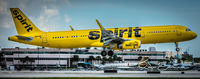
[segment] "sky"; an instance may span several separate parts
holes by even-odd
[[[146,26],[165,25],[181,25],[185,26],[189,28],[193,31],[200,35],[200,0],[0,0],[0,48],[10,48],[14,47],[27,48],[37,48],[37,46],[28,45],[14,42],[8,40],[9,36],[17,35],[14,23],[12,19],[11,14],[9,8],[20,8],[25,15],[40,29],[44,31],[70,31],[69,24],[76,30],[91,29],[99,29],[98,25],[96,24],[95,19],[97,19],[100,21],[104,28],[128,27]],[[183,51],[187,51],[195,57],[200,57],[200,41],[199,43],[200,38],[198,35],[197,38],[193,40],[188,41],[179,43],[179,47],[181,47]],[[147,49],[150,47],[155,47],[159,51],[175,51],[175,43],[163,43],[161,44],[143,44],[141,49]]]

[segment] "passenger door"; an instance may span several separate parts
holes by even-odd
[[[181,36],[182,35],[181,31],[179,27],[176,27],[176,32],[177,36]]]
[[[48,42],[47,40],[47,36],[48,35],[44,34],[42,36],[42,45],[46,46]]]

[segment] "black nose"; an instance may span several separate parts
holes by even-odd
[[[10,40],[10,37],[8,37],[8,40]]]

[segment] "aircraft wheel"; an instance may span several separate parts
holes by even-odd
[[[176,48],[176,51],[179,52],[180,50],[180,48]]]
[[[101,54],[102,56],[106,56],[107,54],[107,52],[106,51],[102,51]]]
[[[114,52],[113,54],[113,51],[109,50],[111,51],[108,51],[108,55],[111,56],[113,56]]]

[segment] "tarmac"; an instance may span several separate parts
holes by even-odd
[[[26,78],[30,78],[47,77],[127,77],[144,78],[155,78],[162,77],[175,78],[179,77],[180,78],[200,78],[200,72],[196,71],[184,71],[184,74],[183,71],[162,71],[159,73],[148,73],[145,71],[119,71],[116,73],[104,73],[104,71],[0,71],[0,78],[20,78],[22,77]]]

